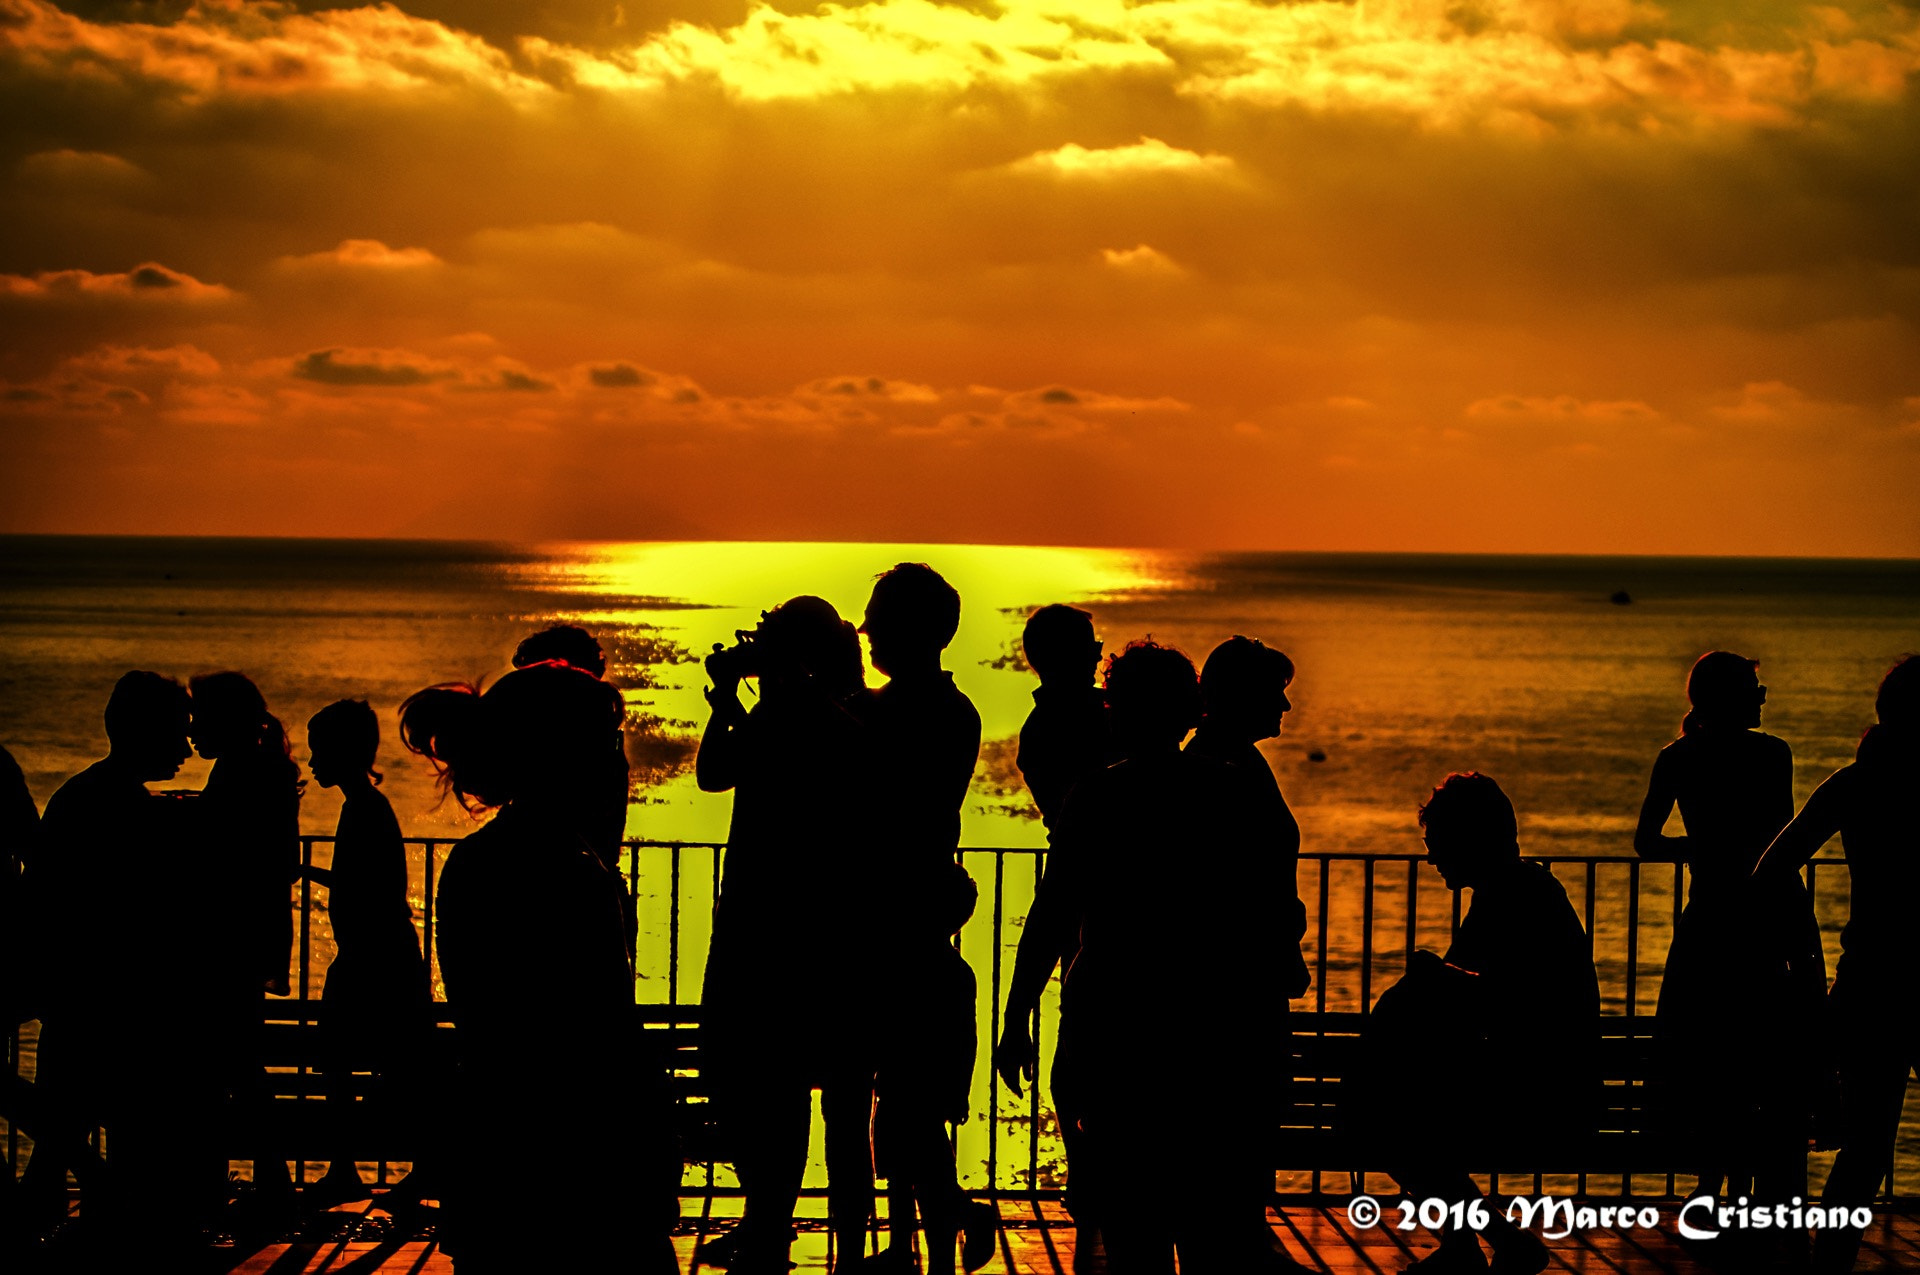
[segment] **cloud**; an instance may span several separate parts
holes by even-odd
[[[610,365],[589,367],[587,373],[591,384],[603,388],[644,388],[656,384],[658,379],[654,374],[628,363],[615,363]]]
[[[0,296],[33,302],[118,300],[132,299],[144,303],[204,304],[229,300],[236,295],[223,285],[203,283],[189,275],[152,261],[121,273],[98,274],[81,268],[43,272],[32,276],[0,274]]]
[[[356,349],[335,348],[314,351],[293,360],[290,373],[297,378],[331,386],[348,387],[411,387],[454,378],[458,373],[450,365],[434,362],[405,350]]]
[[[1150,398],[1119,395],[1057,385],[1009,394],[1005,401],[1009,408],[1016,411],[1024,409],[1068,409],[1101,413],[1182,412],[1191,410],[1191,405],[1172,397],[1164,396]]]
[[[107,345],[69,360],[68,367],[98,375],[126,377],[145,375],[206,378],[218,375],[222,365],[214,356],[190,344],[161,348],[135,347]]]
[[[477,37],[403,12],[389,4],[302,13],[289,6],[245,0],[215,0],[193,4],[175,21],[163,25],[139,22],[95,23],[39,0],[0,0],[0,55],[36,71],[77,80],[144,81],[168,86],[194,99],[221,96],[282,96],[304,92],[343,91],[422,92],[460,83],[478,84],[519,99],[543,97],[548,86],[513,71],[509,56]]]
[[[443,264],[440,258],[427,249],[415,247],[395,249],[376,239],[347,239],[331,250],[288,258],[286,264],[297,267],[342,267],[350,269],[393,271],[416,270]]]
[[[1661,417],[1656,409],[1639,400],[1583,400],[1570,395],[1532,396],[1509,394],[1474,400],[1463,411],[1469,418],[1498,421],[1563,422],[1577,421],[1596,422],[1650,421]]]
[[[885,402],[924,404],[939,401],[940,395],[930,386],[872,376],[844,376],[818,379],[797,388],[795,394],[801,397],[826,400],[837,399],[881,400]]]
[[[1101,258],[1108,267],[1134,276],[1167,278],[1182,276],[1187,272],[1170,257],[1145,243],[1127,250],[1101,249]]]
[[[1781,381],[1748,382],[1743,386],[1736,401],[1717,405],[1710,409],[1714,415],[1724,420],[1753,423],[1777,422],[1799,415],[1808,405],[1808,397],[1799,390]]]
[[[1233,173],[1236,164],[1230,156],[1200,153],[1175,147],[1155,138],[1143,136],[1138,143],[1093,150],[1074,143],[1027,156],[1009,166],[1013,171],[1045,174],[1068,179],[1102,180],[1141,175],[1168,175],[1222,177]]]

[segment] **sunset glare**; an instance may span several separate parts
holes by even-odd
[[[254,0],[0,3],[0,531],[617,540],[844,540],[1307,549],[1913,556],[1920,542],[1920,9],[1901,1],[1553,0],[882,0],[861,4],[711,0],[419,0],[354,8]]]

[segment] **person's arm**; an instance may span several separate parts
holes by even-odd
[[[1753,874],[1755,880],[1798,872],[1841,828],[1847,805],[1846,792],[1850,767],[1832,775],[1817,788],[1800,811],[1777,836],[1756,865]]]
[[[1070,797],[1048,857],[1047,866],[1021,934],[1009,986],[1000,1039],[994,1051],[994,1069],[1017,1096],[1023,1092],[1021,1079],[1034,1080],[1037,1062],[1031,1026],[1042,995],[1056,967],[1073,956],[1078,947],[1083,908],[1077,844],[1080,803]]]
[[[1656,759],[1640,812],[1633,843],[1635,851],[1642,859],[1659,862],[1686,862],[1689,851],[1689,839],[1685,836],[1667,836],[1663,830],[1677,799],[1670,771],[1672,767],[1671,754],[1663,750]]]
[[[705,692],[711,711],[696,755],[695,768],[696,782],[701,791],[713,793],[728,791],[737,785],[743,765],[743,730],[749,716],[738,695],[739,679],[728,674],[724,667],[716,670],[710,657],[707,669],[715,684]]]

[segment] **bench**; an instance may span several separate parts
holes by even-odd
[[[1597,1130],[1550,1164],[1506,1164],[1500,1170],[1589,1175],[1666,1172],[1678,1166],[1652,1110],[1654,1059],[1651,1018],[1601,1017],[1596,1058],[1603,1082]],[[1362,1014],[1295,1012],[1289,1016],[1295,1077],[1273,1146],[1272,1161],[1279,1170],[1319,1170],[1342,1174],[1357,1172],[1362,1158],[1339,1128],[1341,1081],[1357,1064]],[[323,1004],[269,999],[263,1007],[270,1098],[260,1134],[287,1159],[325,1160],[336,1137],[325,1077],[317,1071]],[[670,1068],[676,1130],[689,1163],[708,1163],[719,1149],[701,1072],[699,1006],[636,1006],[646,1040],[658,1044],[657,1065]],[[372,1076],[355,1076],[356,1111],[349,1116],[349,1134],[361,1160],[411,1161],[418,1155],[421,1135],[418,1122],[394,1118],[388,1105],[375,1102]],[[454,1032],[445,1004],[437,1004],[430,1062],[435,1074],[452,1075]],[[236,1158],[254,1154],[234,1143]]]

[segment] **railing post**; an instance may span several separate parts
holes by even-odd
[[[992,1059],[999,1042],[1001,1024],[1004,930],[1004,850],[996,850],[994,854],[990,1012],[990,1026],[988,1050],[988,1129],[988,1191],[997,1195],[999,1188],[997,1146],[998,1118],[997,1079]]]

